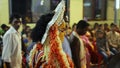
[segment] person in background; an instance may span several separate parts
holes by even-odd
[[[23,40],[26,45],[26,47],[30,45],[28,44],[32,42],[31,41],[29,37],[30,32],[31,33],[32,30],[29,25],[28,27],[27,25],[25,26],[24,24],[24,27],[22,31],[22,34]]]
[[[76,29],[77,24],[75,22],[72,27],[72,31],[75,31]]]
[[[107,23],[104,24],[104,29],[106,33],[110,31],[109,27]]]
[[[96,22],[93,27],[93,31],[96,32],[99,26],[98,22],[97,24]]]
[[[81,36],[80,37],[84,43],[84,45],[86,52],[86,56],[87,66],[86,64],[87,67],[85,68],[90,68],[90,56],[91,58],[90,54],[89,49],[87,49],[91,47],[91,48],[92,50],[92,46],[90,44],[90,42],[87,36],[85,35]]]
[[[115,31],[118,32],[120,35],[120,30],[118,26],[116,24]]]
[[[2,35],[6,34],[5,33],[9,28],[10,27],[5,24],[2,24],[1,27],[3,31],[3,34]]]
[[[2,41],[3,36],[5,33],[9,28],[6,24],[2,24],[0,30],[0,57],[2,53],[3,42]]]
[[[3,48],[2,38],[0,36],[0,57],[2,54],[2,46]]]
[[[27,25],[26,24],[22,24],[22,29],[21,33],[22,35],[26,33],[25,32]]]
[[[27,49],[24,42],[23,41],[23,36],[21,40],[22,44],[22,68],[26,68],[28,65],[26,61]]]
[[[108,58],[112,55],[113,55],[110,51],[107,39],[105,33],[104,35],[104,31],[100,30],[99,29],[96,33],[96,44],[98,52],[98,53],[102,55],[105,63],[106,65],[108,61]]]
[[[99,24],[98,30],[97,29],[95,36],[97,34],[97,30],[98,31],[103,31],[105,38],[106,36],[107,31],[106,33],[105,30],[105,29],[103,24]]]
[[[73,38],[71,40],[70,45],[72,54],[72,58],[75,66],[75,68],[87,68],[87,67],[86,64],[87,66],[86,55],[86,51],[83,40],[82,41],[81,36],[85,35],[88,29],[89,24],[85,21],[84,20],[80,20],[77,25],[76,27],[76,31],[73,32]]]
[[[5,64],[7,68],[21,68],[22,60],[22,56],[21,41],[21,35],[18,31],[18,30],[20,26],[22,21],[21,16],[17,14],[13,14],[10,18],[10,22],[11,26],[9,30],[4,34],[3,39],[3,48],[2,55],[2,59]]]
[[[92,30],[93,38],[93,44],[97,44],[95,43],[96,41],[96,31],[98,30],[99,26],[99,24],[97,23],[95,23]]]
[[[93,66],[97,64],[99,65],[101,61],[102,57],[102,56],[97,53],[97,50],[96,45],[93,44],[94,41],[93,40],[92,32],[91,31],[87,31],[86,35],[83,36],[83,41],[85,41],[86,48],[87,48],[89,52],[86,54],[89,56],[86,57],[88,62],[87,66],[89,67],[90,66],[88,65]],[[90,53],[90,57],[89,55]],[[96,41],[95,42],[96,44]],[[98,61],[98,59],[99,59],[99,60]]]
[[[115,54],[119,53],[118,52],[117,50],[120,46],[120,34],[114,30],[116,30],[116,25],[113,23],[111,23],[110,28],[111,26],[111,31],[107,33],[107,38],[109,43],[110,51],[111,51]]]
[[[105,31],[104,30],[104,25],[103,24],[99,24],[98,29],[99,30]]]
[[[74,31],[75,33],[77,24],[75,22],[72,27],[72,29],[71,33],[69,37],[69,41],[71,42],[74,36]]]

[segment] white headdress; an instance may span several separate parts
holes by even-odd
[[[48,24],[46,28],[46,30],[42,38],[41,43],[43,44],[45,41],[48,35],[49,30],[51,26],[55,23],[57,23],[59,26],[62,22],[65,9],[65,2],[66,1],[62,0],[58,5],[55,10],[55,13],[53,17],[49,23]]]

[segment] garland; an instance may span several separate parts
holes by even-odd
[[[38,43],[37,43],[30,52],[29,67],[32,68],[37,68],[37,64],[38,62],[42,57],[44,53],[43,50],[42,44]],[[38,56],[38,58],[35,57],[36,53],[37,55],[39,50],[40,52]],[[35,61],[36,58],[37,60]]]
[[[58,35],[57,26],[55,23],[50,29],[49,33],[50,41],[50,51],[48,59],[47,64],[45,64],[43,68],[74,68],[74,66],[72,60],[69,58],[68,57],[63,51],[62,49],[62,45]]]
[[[44,45],[44,46],[39,43],[40,44],[36,44],[30,53],[30,62],[29,65],[30,63],[30,68],[40,68],[38,67],[47,68],[74,68],[74,65],[71,58],[63,52],[62,47],[61,40],[59,38],[57,29],[57,25],[55,24],[50,28],[49,35],[49,40],[45,40],[48,41],[49,41],[49,45]],[[43,50],[43,48],[46,48],[46,46],[49,46],[49,50],[50,49],[48,53],[49,54],[45,54],[46,49]],[[41,54],[36,58],[35,56],[36,54]],[[43,60],[41,59],[46,58],[47,55],[48,57],[48,58]],[[45,51],[41,53],[39,51],[41,50],[41,51]]]

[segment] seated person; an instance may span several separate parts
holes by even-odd
[[[104,31],[98,30],[96,33],[96,44],[98,52],[99,53],[103,56],[105,63],[107,63],[109,56],[112,55],[112,54],[109,49],[108,43],[104,33]]]
[[[109,43],[110,51],[111,51],[115,54],[118,54],[118,50],[116,49],[118,49],[120,45],[119,40],[120,42],[120,35],[117,31],[116,33],[116,25],[112,23],[111,26],[111,31],[107,33],[107,38]]]

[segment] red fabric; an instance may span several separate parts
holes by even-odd
[[[23,63],[26,63],[26,59],[27,58],[23,57],[22,58]]]

